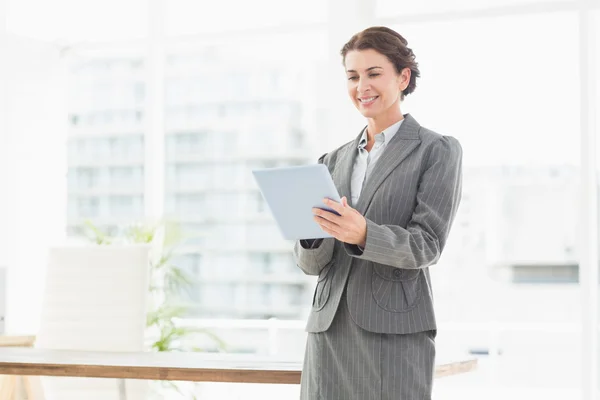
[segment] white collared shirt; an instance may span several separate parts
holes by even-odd
[[[375,134],[375,143],[369,152],[364,148],[367,144],[367,127],[363,130],[362,135],[357,148],[358,153],[354,163],[351,180],[351,206],[355,208],[359,199],[360,195],[365,183],[369,177],[377,161],[383,152],[386,146],[395,135],[399,129],[404,119],[402,119],[389,127],[379,134]]]

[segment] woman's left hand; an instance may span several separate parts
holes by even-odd
[[[329,211],[317,208],[313,208],[314,218],[323,230],[337,239],[345,243],[358,245],[364,248],[366,243],[366,220],[359,212],[348,205],[346,197],[344,196],[341,203],[328,199],[324,199],[323,203],[341,215],[339,216]]]

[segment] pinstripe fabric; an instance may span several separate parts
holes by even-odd
[[[416,333],[437,330],[436,324],[429,267],[437,262],[443,249],[460,201],[462,154],[461,146],[454,137],[440,135],[421,126],[410,114],[406,114],[400,129],[386,147],[365,184],[357,204],[350,204],[367,219],[367,241],[363,252],[357,247],[330,238],[310,243],[297,241],[294,247],[295,262],[305,273],[319,276],[307,325],[307,332],[324,335],[309,335],[303,384],[312,382],[312,375],[323,375],[323,367],[334,354],[318,343],[324,343],[324,337],[345,349],[352,360],[348,364],[366,365],[370,362],[383,362],[377,358],[373,360],[364,357],[378,357],[375,352],[360,353],[352,351],[366,343],[354,343],[349,336],[342,337],[329,332],[341,302],[348,310],[347,319],[359,329],[373,333],[391,335],[401,348]],[[319,161],[328,166],[340,195],[350,199],[350,181],[360,135],[356,139],[321,157]],[[381,376],[391,373],[403,374],[395,367],[403,362],[399,357],[397,363],[391,362],[389,368],[382,368]],[[322,376],[318,386],[345,385],[361,385],[357,382],[324,382]],[[315,397],[311,394],[307,399],[334,399],[338,397]],[[429,365],[425,363],[423,374],[429,374]],[[345,398],[362,400],[361,396]],[[340,380],[344,375],[334,375]]]
[[[362,329],[353,322],[350,316],[344,294],[338,311],[329,329],[325,332],[309,333],[306,349],[301,384],[301,400],[313,400],[318,399],[339,400],[430,400],[435,363],[435,332],[429,331],[402,335],[373,333]]]

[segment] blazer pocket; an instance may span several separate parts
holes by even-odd
[[[332,268],[334,264],[333,259],[322,269],[320,273],[318,278],[317,283],[313,297],[313,301],[312,306],[315,311],[321,310],[327,302],[330,294],[331,288],[331,284],[332,278],[335,272],[335,268]]]
[[[371,286],[374,299],[378,306],[386,311],[393,312],[406,312],[417,306],[421,296],[421,286],[420,282],[422,273],[421,269],[403,269],[382,265],[374,265],[372,273]]]

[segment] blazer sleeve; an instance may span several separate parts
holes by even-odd
[[[298,267],[307,275],[319,275],[320,271],[332,260],[335,242],[335,238],[326,238],[324,239],[313,239],[297,240],[295,243],[293,252],[295,261]],[[318,159],[318,163],[324,163],[326,153]]]
[[[395,225],[379,225],[367,219],[366,245],[363,251],[355,245],[344,243],[345,250],[351,256],[394,267],[406,269],[417,269],[427,267],[437,262],[443,249],[460,202],[462,187],[462,149],[455,137],[443,136],[434,142],[419,184],[415,209],[409,222],[405,228]]]

